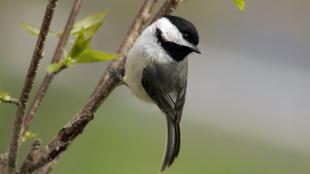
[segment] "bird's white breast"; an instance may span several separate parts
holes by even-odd
[[[163,63],[168,63],[174,60],[165,52],[165,51],[159,44],[155,35],[156,26],[154,24],[144,30],[137,40],[134,45],[130,50],[127,56],[127,61],[125,67],[125,77],[124,81],[135,95],[139,98],[146,101],[152,101],[144,89],[141,82],[144,68],[153,63],[157,63],[158,64]]]
[[[150,59],[147,59],[143,57],[143,53],[132,50],[132,51],[129,52],[127,59],[125,70],[125,79],[124,77],[125,82],[133,93],[134,94],[139,98],[147,101],[151,101],[150,98],[145,91],[143,87],[141,82],[143,73],[143,69],[150,63]]]

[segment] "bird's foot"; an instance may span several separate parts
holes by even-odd
[[[111,67],[109,70],[109,72],[110,76],[111,76],[119,81],[121,83],[118,85],[126,84],[124,85],[129,86],[125,83],[124,78],[120,72],[115,67]]]

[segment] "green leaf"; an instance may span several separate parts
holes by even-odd
[[[34,36],[38,36],[40,31],[40,29],[30,24],[24,23],[22,23],[22,28],[30,34]],[[49,30],[48,35],[53,36],[59,37],[61,34],[62,33],[50,31]]]
[[[74,62],[75,64],[75,60],[73,60],[69,55],[68,57],[65,53],[65,57],[61,62],[55,63],[48,65],[47,69],[48,73],[55,73],[59,71],[63,68],[65,68],[73,66]]]
[[[97,24],[95,25],[94,25],[85,29],[83,29],[84,35],[85,39],[91,39],[93,38],[95,34],[101,26],[103,24]]]
[[[95,34],[98,30],[100,28],[101,24],[96,24],[92,26],[87,28],[88,29],[84,29],[82,28],[77,34],[77,36],[69,53],[69,56],[73,58],[74,59],[80,55],[83,51],[90,48],[90,43]]]
[[[82,29],[78,34],[77,38],[76,38],[70,51],[69,56],[73,58],[74,59],[82,53],[82,52],[90,47],[90,42],[92,38],[93,37],[87,37],[84,30]]]
[[[77,57],[76,62],[76,63],[80,64],[85,63],[99,62],[104,61],[108,61],[115,60],[117,56],[113,54],[108,53],[96,50],[88,49],[89,50],[85,50],[82,54]]]
[[[70,67],[77,61],[73,59],[69,56],[66,56],[64,60],[63,61],[63,65],[67,67]]]
[[[60,61],[59,63],[55,63],[48,65],[47,69],[48,73],[52,74],[53,73],[58,72],[63,66],[63,65]]]
[[[88,16],[79,21],[75,23],[71,31],[71,34],[76,35],[74,34],[78,34],[81,30],[88,30],[88,28],[90,28],[94,26],[98,26],[99,24],[99,28],[102,25],[104,17],[106,16],[107,12],[108,11],[103,11],[96,14]]]
[[[237,6],[240,11],[244,11],[245,9],[245,0],[235,0],[235,5]]]

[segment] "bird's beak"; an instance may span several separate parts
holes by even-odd
[[[194,52],[195,52],[199,54],[201,54],[201,53],[200,49],[196,46],[192,46],[193,53]]]

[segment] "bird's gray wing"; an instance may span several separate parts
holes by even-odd
[[[143,70],[142,85],[147,93],[154,101],[162,111],[166,114],[168,127],[167,145],[166,150],[161,169],[162,171],[166,168],[170,166],[178,155],[180,147],[181,136],[180,127],[180,122],[184,105],[185,99],[187,80],[187,60],[182,61],[184,62],[178,63],[174,63],[162,65],[153,64],[148,66]]]

